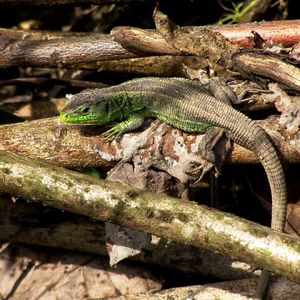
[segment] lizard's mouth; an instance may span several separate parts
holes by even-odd
[[[65,123],[78,124],[99,124],[99,120],[97,118],[93,118],[91,115],[74,115],[67,113],[61,112],[59,116],[59,119]]]

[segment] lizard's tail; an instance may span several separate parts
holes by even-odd
[[[287,200],[285,178],[282,166],[278,156],[276,150],[265,131],[247,116],[241,113],[225,103],[217,102],[219,113],[210,113],[216,105],[216,101],[211,96],[203,96],[205,99],[205,103],[197,110],[201,109],[201,115],[204,116],[204,119],[215,125],[227,129],[227,133],[232,140],[238,144],[254,152],[264,167],[270,186],[272,197],[272,221],[271,228],[280,232],[284,231],[286,215],[286,204]],[[205,107],[208,112],[205,111]]]
[[[265,170],[270,186],[272,198],[272,218],[271,228],[282,233],[284,231],[286,215],[286,206],[287,200],[285,178],[282,166],[275,148],[264,130],[246,116],[236,111],[234,114],[237,120],[242,117],[241,127],[237,125],[232,132],[232,138],[239,144],[253,151],[259,159]]]
[[[246,116],[242,115],[238,112],[234,113],[238,119],[242,120],[243,128],[241,131],[238,126],[236,126],[237,130],[233,134],[237,142],[243,145],[254,152],[263,166],[267,175],[272,195],[272,209],[271,228],[279,232],[284,232],[286,216],[287,199],[285,178],[282,166],[275,148],[264,130]],[[258,282],[256,293],[257,299],[263,299],[266,292],[269,281],[269,271],[263,270],[260,280]]]
[[[257,156],[261,162],[264,168],[267,175],[270,186],[272,197],[272,221],[271,228],[277,231],[283,232],[284,231],[286,216],[286,205],[287,199],[285,178],[282,166],[278,157],[276,150],[271,142],[264,132],[263,133],[264,137],[257,146],[255,151]]]

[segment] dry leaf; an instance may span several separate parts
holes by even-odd
[[[139,254],[142,248],[147,246],[150,241],[149,235],[142,232],[139,232],[129,228],[121,227],[117,225],[106,222],[105,225],[106,237],[107,241],[106,243],[110,260],[110,266],[116,266],[117,263],[124,259],[134,255]]]
[[[14,246],[2,247],[0,257],[0,295],[4,298],[10,295],[10,299],[19,300],[52,300],[63,299],[63,300],[104,298],[132,294],[144,293],[148,291],[156,291],[161,289],[161,283],[144,270],[140,268],[119,264],[117,268],[110,268],[104,260],[99,257],[73,253],[68,251],[56,251],[52,249],[50,254],[45,249],[36,251],[37,247],[32,247]]]

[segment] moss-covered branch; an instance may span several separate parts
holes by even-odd
[[[286,277],[300,284],[300,240],[285,234],[276,233],[267,228],[226,213],[221,212],[189,201],[183,201],[161,194],[157,194],[133,188],[122,183],[99,180],[75,172],[69,171],[27,158],[0,151],[0,190],[34,201],[41,201],[47,205],[85,215],[97,219],[111,222],[153,234],[180,243],[187,244],[213,251],[243,261],[260,268],[266,269]]]

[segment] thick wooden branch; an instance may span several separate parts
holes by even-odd
[[[14,203],[7,197],[2,196],[0,200],[0,240],[14,242],[86,252],[98,255],[107,255],[105,240],[104,223],[79,219],[74,216],[65,220],[59,216],[56,222],[56,214],[53,214],[53,210],[49,211],[48,207],[41,206],[34,203],[26,203],[20,200]],[[151,240],[149,245],[144,248],[140,254],[133,257],[131,259],[142,262],[152,263],[161,267],[177,270],[189,273],[198,273],[215,277],[224,280],[228,283],[220,286],[214,284],[209,286],[195,287],[195,292],[206,295],[203,289],[207,289],[211,293],[219,293],[218,287],[227,290],[232,285],[228,280],[247,278],[254,275],[252,267],[244,263],[238,262],[218,254],[185,245],[181,245],[171,242],[166,242],[156,237]],[[300,286],[281,278],[271,284],[270,293],[273,299],[288,299],[295,295],[295,298],[300,292]],[[254,292],[257,279],[243,279],[234,282],[235,290],[239,292],[244,291],[245,285]],[[181,298],[187,297],[184,293],[190,289],[183,290],[179,289],[167,290],[159,294],[160,298],[171,296],[182,296]],[[135,299],[147,299],[151,295],[140,295]]]
[[[0,126],[0,150],[11,152],[29,157],[42,159],[54,164],[66,167],[112,167],[123,157],[128,149],[133,147],[138,142],[142,132],[125,134],[119,141],[107,142],[102,135],[104,128],[100,126],[73,126],[64,124],[56,118],[50,118],[20,123]],[[193,154],[197,157],[197,143],[199,140],[196,136],[187,134],[182,132],[178,135],[178,130],[163,124],[157,130],[163,138],[159,140],[154,140],[150,138],[145,144],[149,146],[153,144],[154,149],[161,149],[161,155],[174,159],[174,163],[178,162],[176,159],[176,143],[174,143],[174,136],[178,136],[182,141],[183,145],[188,153]],[[281,135],[272,131],[277,125],[272,122],[267,120],[260,123],[268,130],[277,146],[283,155],[285,160],[289,162],[300,162],[299,154],[285,141]],[[234,144],[234,148],[229,161],[232,163],[256,163],[258,162],[255,156],[252,152]],[[144,157],[152,154],[145,151],[140,154]],[[163,147],[159,146],[158,141],[162,143]],[[179,152],[182,153],[182,147]]]
[[[260,36],[267,41],[271,41],[282,44],[284,46],[290,46],[296,44],[300,39],[300,20],[282,20],[278,21],[258,22],[240,24],[224,25],[189,26],[183,27],[184,30],[192,35],[199,35],[203,29],[208,29],[221,34],[232,42],[243,47],[253,47],[253,31],[259,33]],[[98,37],[103,35],[89,32],[72,32],[29,30],[31,31],[6,28],[0,28],[0,33],[7,38],[45,40],[69,37],[80,37],[87,36]],[[140,33],[145,35],[145,36],[157,41],[160,44],[165,42],[157,31],[158,30],[146,30],[135,28],[135,30],[141,30]],[[125,27],[117,27],[111,32],[113,33],[119,31],[119,29],[130,29],[133,27]],[[6,0],[0,0],[0,5],[2,2],[9,3]],[[38,1],[34,1],[31,3],[38,3]]]
[[[116,59],[122,59],[153,55],[182,55],[181,52],[171,47],[159,33],[157,30],[145,30],[134,28],[123,27],[121,28],[116,28],[112,31],[112,35],[96,34],[88,34],[88,36],[79,34],[52,33],[16,31],[1,29],[1,49],[0,68],[18,66],[45,67],[68,67],[100,61],[104,61]],[[239,45],[246,46],[250,46],[251,42],[249,38],[253,36],[252,31],[257,31],[263,38],[288,45],[294,44],[300,40],[300,20],[290,20],[238,25],[222,26],[188,27],[182,28],[192,36],[198,36],[204,28],[220,33],[233,42]],[[131,44],[136,37],[139,41],[139,50],[128,50],[125,44]],[[113,39],[122,40],[124,47]],[[142,40],[144,44],[144,51],[140,51],[143,47]],[[98,69],[99,65],[93,67]]]
[[[232,42],[240,46],[245,47],[250,47],[254,44],[252,39],[253,35],[252,31],[257,32],[264,40],[268,41],[272,41],[276,43],[280,43],[284,46],[290,46],[299,42],[300,40],[300,20],[285,20],[283,21],[279,21],[257,22],[242,24],[236,24],[224,26],[216,27],[208,27],[208,29],[212,29],[220,33]],[[191,33],[195,33],[200,31],[200,27],[188,27]]]
[[[242,73],[249,73],[249,74],[261,76],[272,79],[276,82],[280,82],[292,90],[300,92],[300,69],[295,67],[287,62],[282,61],[275,57],[267,56],[263,54],[250,51],[244,52],[243,51],[235,54],[232,59],[235,65],[237,70]]]
[[[16,195],[34,201],[41,201],[46,205],[88,216],[96,219],[110,222],[156,235],[162,238],[220,253],[229,257],[240,260],[260,268],[266,269],[300,283],[300,243],[298,239],[288,235],[275,232],[265,227],[213,209],[188,201],[184,201],[161,194],[157,194],[137,189],[121,183],[98,180],[92,177],[50,165],[27,158],[0,151],[0,191]]]
[[[0,38],[1,47],[0,67],[3,68],[18,66],[19,67],[25,66],[42,67],[68,67],[77,65],[81,63],[90,63],[92,62],[136,57],[136,55],[125,49],[118,43],[114,41],[112,36],[108,35],[99,35],[80,37],[69,37],[48,40],[12,40],[2,35]]]
[[[145,30],[129,27],[114,28],[111,35],[93,34],[86,36],[69,36],[65,34],[63,38],[55,37],[47,40],[37,35],[26,34],[31,38],[20,37],[20,32],[15,33],[9,32],[0,36],[0,47],[2,51],[0,58],[0,68],[27,66],[36,67],[66,67],[99,68],[103,61],[138,58],[149,56],[174,55],[178,56],[188,54],[208,59],[213,63],[217,62],[229,69],[240,72],[246,77],[253,77],[253,74],[272,79],[283,84],[290,89],[300,92],[300,72],[296,67],[266,53],[260,53],[256,55],[251,52],[238,52],[238,46],[223,36],[226,31],[222,32],[222,27],[204,27],[193,29],[176,27],[162,12],[156,11],[154,17],[155,23],[158,30]],[[290,44],[300,40],[300,22],[293,22]],[[288,27],[284,25],[279,37],[288,32]],[[268,33],[270,27],[261,25],[257,32],[264,28]],[[255,27],[251,25],[245,30],[255,31]],[[47,32],[47,36],[52,35]],[[267,66],[277,66],[272,68]]]

